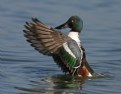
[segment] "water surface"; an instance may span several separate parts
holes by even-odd
[[[120,20],[121,14],[121,1],[119,0],[77,0],[72,0],[68,1],[64,0],[22,0],[1,0],[0,3],[0,94],[121,94],[121,62],[121,18]],[[36,51],[26,42],[22,31],[24,28],[23,26],[26,21],[30,21],[31,17],[36,17],[43,22],[50,26],[54,27],[61,24],[67,20],[71,15],[77,15],[83,18],[84,23],[84,27],[81,36],[82,43],[86,50],[87,56],[88,61],[91,66],[97,73],[101,73],[109,76],[103,78],[83,80],[81,82],[75,81],[67,76],[65,76],[53,61],[51,57],[44,56],[40,54]],[[63,31],[67,33],[68,29]]]

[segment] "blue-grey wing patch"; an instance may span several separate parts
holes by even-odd
[[[83,52],[79,47],[75,40],[68,40],[67,43],[68,46],[71,51],[77,60],[75,65],[74,68],[79,68],[77,67],[81,66],[82,59],[83,55]]]

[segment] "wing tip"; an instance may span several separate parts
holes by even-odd
[[[36,18],[32,18],[34,17],[31,18],[33,22],[41,22]]]
[[[28,31],[27,30],[23,30],[24,33],[26,34]]]

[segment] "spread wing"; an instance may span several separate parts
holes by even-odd
[[[27,29],[25,31],[24,29],[25,35],[25,36],[27,39],[27,41],[31,43],[31,47],[32,45],[36,50],[45,55],[52,55],[53,53],[57,53],[58,50],[57,49],[61,47],[63,43],[70,39],[70,38],[60,32],[55,30],[56,29],[51,28],[39,21],[35,18],[32,18],[32,23],[30,22],[31,23],[26,22],[25,28]]]
[[[55,62],[59,65],[64,72],[68,72],[72,74],[75,70],[77,68],[82,65],[81,64],[82,56],[81,51],[76,42],[66,35],[65,35],[59,31],[55,30],[57,29],[51,28],[41,22],[35,18],[32,18],[32,22],[26,22],[25,27],[26,29],[24,30],[25,34],[25,36],[27,39],[27,41],[31,43],[31,47],[32,45],[36,50],[45,55],[51,56],[53,57]]]

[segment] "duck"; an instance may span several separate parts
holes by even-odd
[[[80,38],[80,34],[82,30],[83,26],[83,22],[81,18],[77,16],[71,16],[66,22],[54,28],[47,25],[40,21],[36,18],[32,18],[31,22],[26,22],[24,26],[25,28],[23,31],[27,41],[29,42],[31,46],[35,48],[35,50],[39,51],[42,54],[47,56],[51,56],[56,64],[60,67],[62,71],[66,74],[68,73],[69,74],[72,76],[85,77],[92,77],[94,72],[94,70],[92,69],[87,61],[86,57],[86,53],[84,48],[82,45]],[[59,31],[66,28],[70,28],[70,30],[68,34],[67,35]]]

